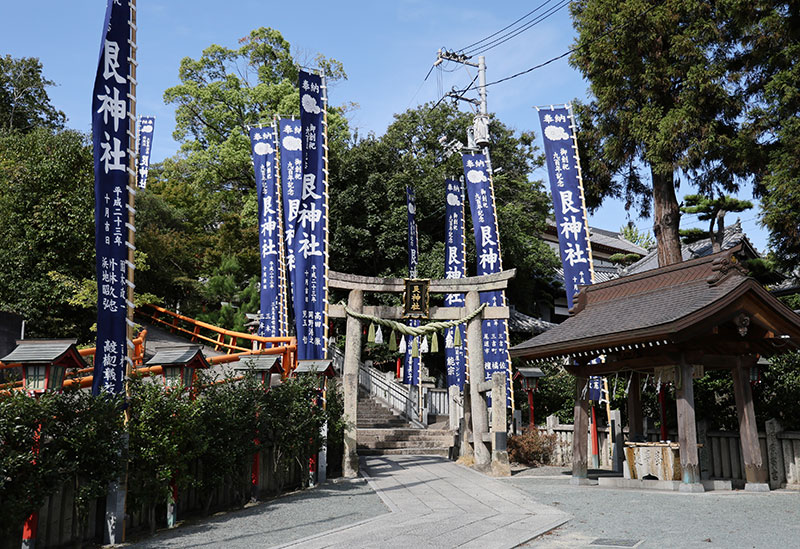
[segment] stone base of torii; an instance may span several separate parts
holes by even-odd
[[[494,373],[491,381],[485,381],[482,323],[485,319],[509,319],[509,307],[486,307],[482,312],[467,322],[467,350],[471,383],[464,386],[464,417],[459,430],[460,446],[459,452],[462,456],[472,455],[476,468],[500,476],[510,476],[510,467],[506,445],[507,425],[506,406],[501,406],[492,412],[492,428],[490,433],[488,408],[481,393],[492,391],[492,402],[505,402],[506,373]],[[356,477],[359,469],[357,450],[358,373],[362,344],[362,328],[359,320],[347,314],[342,305],[330,305],[329,318],[346,318],[346,341],[343,374],[344,412],[347,422],[344,437],[343,476]],[[368,277],[328,271],[328,288],[349,291],[347,306],[351,311],[385,319],[402,320],[403,316],[401,307],[367,306],[363,304],[364,292],[385,293],[403,293],[406,289],[404,279]],[[457,279],[430,280],[429,293],[453,293],[466,294],[465,307],[431,307],[429,318],[433,320],[454,320],[466,317],[480,306],[479,291],[505,290],[509,281],[516,274],[514,269],[495,274]]]

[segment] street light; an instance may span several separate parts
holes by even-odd
[[[522,380],[523,387],[527,391],[529,408],[529,424],[531,428],[535,425],[534,415],[533,392],[538,387],[538,379],[545,376],[541,369],[534,367],[522,367],[517,369],[515,377]]]
[[[196,370],[211,368],[203,354],[200,346],[189,346],[173,347],[166,349],[158,350],[152,358],[146,362],[145,366],[161,366],[166,386],[190,388],[196,377]]]
[[[279,385],[282,381],[280,376],[283,372],[280,356],[274,355],[252,355],[240,359],[239,362],[234,364],[233,369],[237,374],[242,375],[252,371],[261,378],[262,384],[269,388]],[[272,378],[272,374],[279,374],[275,381]]]
[[[10,353],[0,360],[7,364],[18,364],[22,367],[23,377],[23,388],[30,395],[37,396],[45,392],[62,390],[65,373],[68,368],[82,369],[86,366],[75,344],[75,340],[59,340],[30,339],[16,341],[17,347]]]

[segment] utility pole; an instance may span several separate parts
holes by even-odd
[[[463,97],[454,90],[445,94],[449,97],[479,106],[479,112],[475,115],[471,135],[468,131],[468,146],[481,149],[486,155],[488,160],[489,130],[489,123],[486,88],[486,65],[484,56],[479,56],[477,64],[471,61],[468,56],[454,52],[440,49],[437,53],[437,59],[433,66],[437,66],[446,60],[478,68],[478,84],[479,100],[471,99]]]

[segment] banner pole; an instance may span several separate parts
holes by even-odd
[[[136,0],[130,0],[130,33],[129,86],[130,84],[128,122],[129,128],[128,161],[129,165],[128,176],[128,241],[126,278],[127,282],[127,320],[126,335],[127,341],[125,390],[126,400],[130,398],[130,377],[133,373],[134,329],[134,311],[135,235],[135,196],[138,185],[136,156],[134,152],[136,145],[136,121],[137,51]],[[125,413],[125,425],[130,421],[130,409],[126,406]]]

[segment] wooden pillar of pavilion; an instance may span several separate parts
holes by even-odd
[[[629,440],[634,441],[640,436],[644,436],[643,423],[643,419],[641,399],[641,376],[639,372],[632,372],[630,382],[628,389],[627,403],[629,434]]]
[[[676,398],[680,459],[682,471],[682,483],[678,489],[682,492],[704,492],[701,482],[694,403],[693,386],[693,365],[687,363],[682,353],[678,367],[678,380],[676,392]]]
[[[576,376],[574,414],[573,447],[573,459],[571,484],[588,484],[588,468],[587,464],[588,458],[588,407],[589,405],[587,383],[589,378]]]
[[[757,356],[735,357],[735,365],[732,372],[735,398],[739,423],[742,458],[744,463],[746,483],[745,490],[750,491],[769,491],[768,477],[763,462],[755,417],[749,371],[757,362]]]

